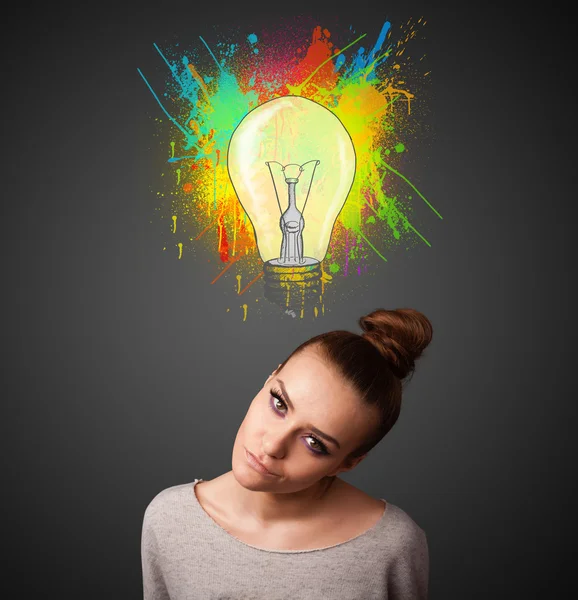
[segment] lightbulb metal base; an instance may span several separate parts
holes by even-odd
[[[276,304],[287,308],[299,310],[312,301],[317,304],[321,290],[321,278],[322,274],[321,263],[316,258],[304,257],[304,263],[297,265],[288,265],[283,263],[278,259],[273,259],[264,263],[264,294],[267,299]]]

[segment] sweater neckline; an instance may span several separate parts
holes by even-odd
[[[261,552],[288,554],[292,554],[314,552],[329,550],[357,541],[375,534],[385,523],[390,513],[390,503],[386,502],[384,498],[379,498],[385,505],[384,511],[378,522],[368,529],[360,534],[342,542],[325,547],[319,548],[296,550],[279,550],[263,548],[252,545],[236,537],[221,526],[207,513],[201,505],[194,489],[197,483],[203,481],[203,479],[195,479],[192,483],[192,493],[195,505],[204,518],[209,520],[212,525],[223,534],[229,538],[245,546]]]

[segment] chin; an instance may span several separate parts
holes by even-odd
[[[267,489],[267,482],[263,480],[258,480],[259,475],[255,473],[255,478],[251,469],[248,465],[235,466],[233,463],[232,474],[239,485],[246,489],[253,491],[259,491]]]
[[[233,473],[236,480],[239,485],[247,490],[256,492],[259,491],[264,491],[266,488],[261,483],[243,476],[244,475],[238,476],[237,474]]]

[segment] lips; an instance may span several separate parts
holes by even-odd
[[[264,474],[274,476],[278,476],[277,474],[270,471],[251,453],[246,449],[247,458],[250,464],[255,468]]]

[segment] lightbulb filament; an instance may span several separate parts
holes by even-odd
[[[288,265],[295,264],[303,264],[305,261],[303,250],[303,241],[302,234],[305,224],[302,212],[296,207],[296,201],[295,188],[300,176],[307,164],[315,163],[311,176],[303,208],[303,212],[308,200],[316,168],[319,164],[321,160],[314,159],[300,165],[295,163],[283,165],[277,161],[269,161],[265,163],[268,167],[270,172],[278,204],[282,214],[279,222],[282,233],[282,240],[279,261],[280,264]],[[278,164],[281,168],[281,172],[285,173],[286,168],[294,166],[299,168],[299,173],[294,177],[284,177],[288,187],[288,206],[284,213],[282,210],[274,175],[270,164]]]

